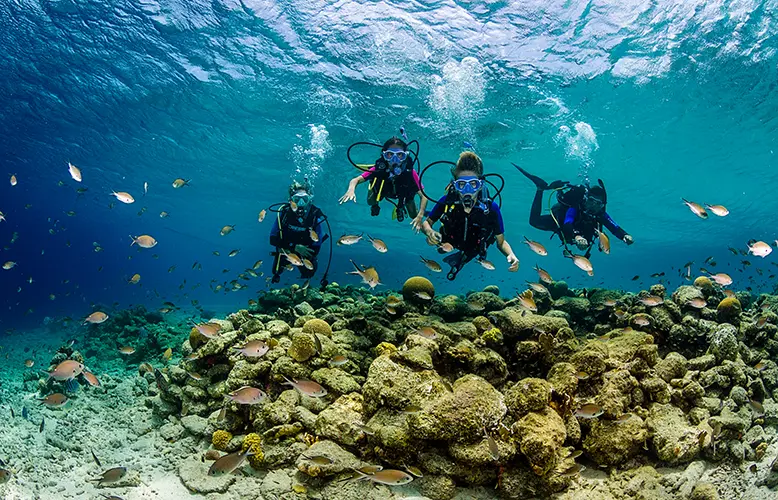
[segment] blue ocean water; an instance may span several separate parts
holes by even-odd
[[[85,317],[96,303],[108,308],[140,304],[156,309],[166,300],[189,308],[193,299],[213,311],[233,311],[268,286],[263,277],[252,280],[244,291],[215,293],[211,287],[232,279],[260,258],[270,267],[269,220],[258,224],[257,212],[285,198],[290,180],[308,177],[315,186],[315,202],[328,216],[335,236],[366,232],[387,242],[390,252],[381,255],[366,243],[334,250],[330,280],[356,284],[348,259],[376,267],[386,288],[393,289],[414,273],[429,276],[441,291],[458,293],[496,282],[506,296],[523,289],[536,263],[577,287],[605,286],[637,291],[657,281],[649,275],[662,272],[672,288],[684,282],[676,271],[687,261],[733,275],[735,289],[773,290],[774,254],[764,259],[731,255],[728,247],[745,250],[748,239],[774,240],[776,120],[776,2],[642,1],[487,2],[153,1],[20,0],[0,3],[0,150],[2,154],[0,261],[16,261],[16,268],[0,271],[0,320],[4,329],[42,323],[45,317]],[[359,140],[383,142],[402,127],[421,144],[421,166],[437,160],[455,161],[466,140],[483,159],[486,170],[506,177],[503,206],[507,238],[522,261],[519,273],[508,273],[504,258],[492,247],[493,272],[470,263],[453,284],[427,270],[418,259],[438,255],[404,224],[392,221],[386,208],[378,218],[369,217],[365,185],[359,186],[359,203],[339,206],[337,200],[357,171],[346,162],[346,147]],[[636,240],[630,248],[613,239],[611,255],[594,254],[595,277],[589,277],[563,258],[556,242],[527,224],[533,188],[510,164],[514,162],[549,180],[603,179],[609,192],[609,212]],[[728,207],[730,216],[698,220],[681,202],[681,197]],[[423,178],[427,191],[441,195],[448,178],[443,167]],[[129,235],[150,234],[160,242],[153,250],[131,248]],[[538,258],[521,242],[523,235],[546,244],[550,256]],[[115,202],[110,191],[129,191],[137,200],[131,206]],[[67,161],[82,169],[83,184],[69,179]],[[171,188],[177,177],[191,179],[190,187]],[[221,226],[236,225],[232,235],[219,236]],[[279,286],[300,282],[287,272]],[[135,272],[143,277],[136,286],[127,282]],[[711,256],[717,267],[702,263]]]

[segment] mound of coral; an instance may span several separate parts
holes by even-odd
[[[340,479],[369,464],[414,472],[421,492],[433,499],[451,499],[459,486],[486,486],[513,500],[562,492],[577,480],[581,460],[597,466],[644,471],[654,466],[686,464],[696,460],[741,462],[760,460],[775,437],[778,420],[778,348],[778,302],[771,296],[754,297],[743,293],[733,297],[702,279],[668,294],[661,284],[638,294],[601,290],[571,290],[562,281],[535,295],[538,312],[529,312],[515,300],[504,300],[495,286],[463,296],[436,296],[423,281],[411,283],[430,297],[420,301],[414,293],[375,295],[361,289],[330,284],[322,291],[295,287],[264,293],[252,310],[241,310],[219,321],[220,334],[214,339],[191,337],[181,347],[185,360],[158,373],[142,373],[148,404],[163,423],[163,435],[174,441],[185,431],[200,436],[212,459],[223,453],[251,449],[250,466],[261,470],[294,466],[321,498],[346,498]],[[244,386],[262,389],[268,396],[257,404],[241,405],[225,396]],[[327,389],[324,397],[311,397],[289,386],[287,380],[312,380]],[[232,348],[259,340],[271,347],[265,355],[253,359]],[[778,484],[778,472],[767,470],[761,481],[769,486]]]

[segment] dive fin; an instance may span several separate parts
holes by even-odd
[[[514,163],[511,164],[517,169],[525,176],[534,183],[538,190],[543,190],[550,189],[548,185],[544,180],[537,176],[531,174],[525,170]]]

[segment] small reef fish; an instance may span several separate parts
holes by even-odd
[[[268,345],[264,342],[260,340],[255,340],[248,342],[241,347],[233,347],[232,349],[242,354],[247,357],[254,358],[258,358],[264,356],[270,349]]]
[[[495,265],[490,261],[485,259],[484,259],[477,260],[483,268],[491,271],[496,269]]]
[[[341,366],[348,362],[348,360],[346,356],[340,355],[335,355],[329,360],[328,364],[330,367],[334,367]]]
[[[448,242],[445,242],[438,245],[438,249],[443,253],[449,253],[454,250],[454,248],[452,244]]]
[[[372,289],[381,284],[379,278],[378,274],[375,268],[373,266],[362,269],[352,260],[350,261],[356,270],[352,272],[348,272],[347,274],[354,274],[358,275],[362,278],[362,282],[368,285]]]
[[[289,263],[293,265],[298,267],[303,266],[303,262],[300,256],[293,252],[288,252],[283,249],[281,251]]]
[[[235,402],[242,404],[250,405],[257,404],[267,398],[267,394],[257,388],[246,386],[244,386],[226,395],[226,397]]]
[[[650,325],[650,321],[644,316],[637,316],[633,319],[633,323],[638,326],[643,327],[648,326]]]
[[[344,235],[339,238],[337,245],[352,245],[358,243],[362,238],[362,234],[358,235]]]
[[[122,346],[121,348],[120,346],[118,350],[121,354],[126,355],[130,355],[135,353],[136,351],[134,347],[130,346]]]
[[[755,256],[764,258],[772,252],[770,245],[762,241],[756,241],[748,245],[748,251]]]
[[[258,215],[258,221],[259,223],[263,222],[266,216],[267,211],[264,209],[260,211]]]
[[[611,247],[609,238],[606,234],[601,231],[597,231],[598,238],[599,244],[599,250],[606,255],[610,254]]]
[[[703,219],[707,219],[708,215],[707,211],[700,204],[693,202],[687,200],[682,198],[683,203],[691,210],[694,214]]]
[[[433,260],[424,258],[423,256],[420,256],[421,261],[430,271],[437,272],[442,272],[442,270],[441,265],[437,262]]]
[[[538,273],[539,280],[548,284],[554,283],[553,282],[553,280],[548,272],[536,265],[533,269]]]
[[[191,178],[190,180],[186,180],[181,178],[176,178],[173,182],[172,184],[173,188],[177,189],[188,185],[191,181]]]
[[[78,168],[74,165],[69,162],[68,163],[68,170],[71,177],[74,181],[78,182],[82,182],[82,175],[80,169]]]
[[[284,376],[285,382],[281,385],[289,385],[296,389],[301,393],[307,396],[314,397],[322,397],[327,395],[327,390],[319,384],[310,380],[298,379],[290,379]]]
[[[230,251],[228,255],[228,257],[234,257],[240,253],[240,249],[235,249],[231,251]]]
[[[57,381],[64,381],[72,379],[81,374],[84,370],[84,365],[74,360],[65,360],[60,363],[49,373],[49,377]]]
[[[639,302],[648,307],[652,307],[660,305],[664,303],[663,298],[653,295],[649,295],[639,299]]]
[[[761,361],[754,365],[754,369],[761,372],[767,369],[768,368],[768,364],[764,361]]]
[[[88,479],[88,481],[97,481],[99,486],[107,484],[111,484],[119,481],[127,475],[128,471],[127,467],[116,467],[107,470],[103,472],[99,478]]]
[[[50,408],[56,408],[64,406],[68,402],[69,398],[65,394],[59,393],[54,393],[49,395],[44,398],[39,400],[42,404]]]
[[[135,237],[130,235],[132,242],[130,246],[132,246],[135,244],[142,248],[148,249],[152,248],[156,246],[158,242],[151,236],[147,235],[143,235]]]
[[[423,473],[422,472],[418,467],[412,466],[404,466],[407,472],[408,472],[414,476],[419,478],[423,477]]]
[[[309,235],[310,239],[314,242],[318,242],[320,239],[320,238],[317,232],[312,228],[309,231]]]
[[[160,370],[155,368],[154,371],[155,380],[160,391],[164,392],[168,392],[169,388],[169,383]]]
[[[702,298],[698,297],[690,300],[686,303],[688,305],[692,307],[697,309],[701,309],[707,306],[707,302]]]
[[[9,270],[13,268],[17,265],[17,263],[13,261],[8,261],[4,263],[2,267],[5,270]]]
[[[95,387],[101,387],[101,384],[97,377],[94,374],[87,370],[83,370],[82,374],[84,378],[90,386]]]
[[[488,446],[491,458],[495,461],[499,459],[499,449],[495,439],[487,432],[484,427],[484,433],[487,439]]]
[[[139,273],[138,275],[137,273],[133,275],[128,281],[129,284],[136,284],[140,281],[141,277]]]
[[[233,232],[236,226],[232,225],[225,225],[220,231],[220,236],[225,236]]]
[[[383,470],[383,466],[379,465],[367,465],[354,470],[357,472],[361,472],[364,474],[374,474],[378,472]]]
[[[11,175],[10,180],[11,187],[12,186],[16,186],[18,182],[16,175]]]
[[[262,260],[258,260],[253,264],[252,269],[255,270],[259,269],[263,263],[263,261]]]
[[[527,281],[526,283],[534,292],[539,293],[544,293],[548,294],[549,292],[547,288],[542,284],[537,282],[531,282]]]
[[[572,466],[566,469],[560,473],[560,476],[567,478],[574,477],[579,474],[587,468],[583,465],[577,463]]]
[[[517,298],[521,307],[532,312],[537,312],[537,306],[534,300],[532,290],[527,290],[521,294],[517,295]]]
[[[537,242],[530,240],[525,236],[524,237],[525,242],[532,251],[541,256],[547,256],[548,252],[545,247],[541,244]]]
[[[1,468],[0,469],[0,484],[4,484],[8,482],[11,478],[12,477],[12,473],[9,469]]]
[[[319,455],[307,456],[303,454],[301,457],[314,463],[318,465],[329,465],[333,463],[332,459],[328,457],[323,455]]]
[[[172,355],[172,348],[167,348],[163,353],[162,357],[163,357],[164,360],[168,361],[171,359]]]
[[[159,215],[160,218],[165,218],[169,217],[169,213],[165,211],[161,211]]]
[[[565,255],[572,260],[575,266],[584,271],[588,273],[593,273],[593,266],[590,261],[587,257],[579,255],[569,254]]]
[[[26,359],[24,363],[27,368],[31,368],[33,367],[35,363],[33,359]]]
[[[242,465],[247,457],[254,454],[249,446],[244,452],[236,452],[223,456],[215,461],[209,469],[207,474],[209,476],[213,476],[217,477],[226,475],[231,473]]]
[[[575,416],[586,419],[591,419],[596,418],[600,416],[604,413],[603,409],[599,406],[595,404],[585,404],[575,411]]]
[[[411,475],[403,471],[391,469],[385,469],[372,474],[365,474],[359,471],[356,471],[363,476],[359,479],[365,479],[377,483],[390,486],[399,486],[407,484],[413,481],[414,477]]]
[[[40,422],[39,429],[39,433],[41,433],[44,431],[45,427],[45,417],[42,417],[41,424]]]
[[[590,375],[586,372],[582,371],[578,371],[576,374],[576,378],[580,381],[585,381],[589,379],[590,377]]]
[[[388,249],[384,241],[376,238],[373,238],[369,235],[367,235],[368,240],[370,241],[374,249],[381,253],[385,253],[389,250]]]
[[[428,326],[424,326],[417,329],[413,332],[423,337],[433,340],[437,338],[438,334],[434,328]]]
[[[428,293],[423,291],[418,291],[420,292],[415,292],[414,295],[420,299],[425,301],[429,301],[433,299],[432,298]]]
[[[302,259],[302,261],[303,267],[304,267],[309,270],[313,270],[314,268],[314,264],[308,259]]]
[[[722,205],[711,205],[705,204],[705,208],[709,210],[716,215],[720,217],[724,217],[728,215],[730,213],[728,209]]]
[[[110,193],[110,194],[116,197],[117,200],[123,203],[127,204],[131,204],[135,202],[134,198],[129,193],[125,192],[116,192],[114,191]]]
[[[143,196],[145,196],[148,192],[148,182],[144,182],[143,188],[144,186],[144,191]]]
[[[221,325],[214,323],[205,323],[197,324],[193,322],[194,326],[200,334],[209,339],[217,338],[219,333],[221,329]]]
[[[722,273],[716,274],[710,274],[710,278],[715,282],[721,286],[727,286],[733,283],[732,278],[728,274]]]

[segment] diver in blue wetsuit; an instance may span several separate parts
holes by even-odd
[[[529,224],[535,228],[557,234],[565,246],[573,244],[580,250],[585,252],[584,256],[589,257],[595,239],[599,237],[603,227],[607,228],[612,234],[629,245],[634,242],[633,238],[606,213],[607,195],[603,183],[600,179],[597,185],[590,187],[585,185],[579,186],[571,185],[565,181],[554,181],[550,184],[514,164],[517,169],[534,183],[537,189],[530,211]],[[550,214],[542,215],[542,199],[545,190],[555,191],[557,195],[557,202],[550,210]]]
[[[318,266],[317,257],[320,251],[322,242],[330,235],[323,233],[323,226],[326,221],[326,217],[319,208],[312,204],[313,197],[307,184],[302,184],[294,182],[289,189],[289,202],[281,205],[276,212],[276,218],[270,234],[270,244],[275,247],[274,255],[272,283],[278,283],[282,272],[287,264],[291,262],[284,254],[297,255],[305,263],[298,266],[301,278],[310,279],[315,273]]]
[[[483,165],[480,158],[473,152],[467,151],[462,153],[452,172],[454,178],[449,187],[447,194],[439,199],[427,218],[422,222],[422,230],[431,243],[439,245],[439,251],[444,252],[442,246],[448,242],[456,251],[443,260],[452,267],[447,278],[452,281],[465,264],[474,258],[485,260],[488,247],[495,243],[497,247],[506,257],[510,271],[517,271],[520,262],[513,252],[509,243],[505,240],[503,219],[498,204],[486,195]],[[437,221],[441,222],[440,232],[435,231],[432,227]]]

